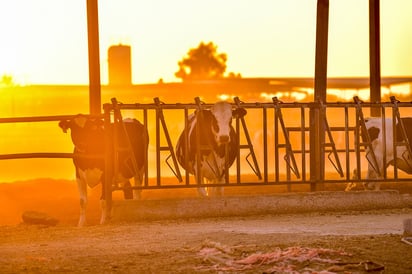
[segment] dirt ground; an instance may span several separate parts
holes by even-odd
[[[412,273],[412,245],[402,242],[402,219],[412,216],[412,209],[400,209],[359,213],[349,212],[336,214],[309,214],[247,217],[157,221],[87,226],[83,228],[64,225],[49,227],[24,224],[0,227],[0,273],[47,273],[51,272],[78,273],[323,273]]]
[[[71,192],[67,191],[51,200],[37,194],[21,192],[13,196],[15,191],[0,185],[0,194],[15,202],[8,210],[17,213],[25,209],[43,210],[59,219],[61,223],[52,227],[24,224],[10,216],[6,216],[4,208],[0,211],[3,220],[0,224],[0,273],[177,273],[393,273],[412,273],[412,245],[403,241],[403,219],[412,218],[412,208],[359,212],[287,214],[223,218],[208,218],[169,220],[96,225],[96,216],[91,215],[89,225],[83,228],[77,228],[78,206]],[[42,182],[44,186],[51,187],[57,182]],[[17,202],[16,197],[23,197],[23,201]],[[30,189],[27,183],[23,189]],[[96,211],[96,205],[90,208]],[[59,184],[61,190],[65,187]]]

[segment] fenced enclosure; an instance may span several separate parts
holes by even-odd
[[[246,103],[235,97],[232,103],[233,108],[244,108],[247,112],[246,116],[234,119],[233,124],[239,139],[238,158],[228,171],[226,187],[273,185],[285,185],[289,190],[292,185],[309,184],[312,190],[322,190],[322,183],[343,183],[372,181],[366,177],[370,162],[365,156],[365,149],[369,144],[362,140],[362,126],[371,108],[378,108],[384,127],[386,118],[391,118],[396,122],[401,117],[412,116],[412,104],[399,102],[394,99],[390,102],[377,104],[360,102],[356,97],[354,102],[334,103],[313,102],[309,103],[284,103],[274,97],[271,102]],[[149,133],[149,149],[146,156],[145,177],[143,184],[133,188],[150,189],[196,188],[200,186],[192,175],[180,167],[176,160],[175,149],[177,138],[184,129],[189,115],[200,108],[209,108],[212,104],[201,102],[198,97],[191,103],[165,103],[154,97],[153,103],[121,103],[114,100],[103,105],[104,114],[95,118],[103,119],[107,125],[112,122],[116,127],[126,117],[136,118],[144,124]],[[120,189],[117,185],[112,185],[110,177],[115,171],[116,145],[113,139],[107,138],[109,148],[105,153],[107,174],[106,185],[111,200],[112,191]],[[0,160],[35,158],[73,158],[70,152],[52,153],[46,152],[1,153]],[[57,121],[74,117],[68,114],[59,116],[1,118],[0,124],[35,123]],[[410,181],[410,175],[398,169],[396,164],[382,171],[380,181]],[[314,110],[319,118],[322,135],[312,135]],[[318,152],[312,150],[313,143],[317,143],[320,153],[320,164],[312,162],[313,154]],[[394,142],[392,146],[406,145]],[[219,186],[207,184],[203,186]]]

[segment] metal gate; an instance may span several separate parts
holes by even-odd
[[[340,103],[283,103],[274,97],[272,102],[245,103],[235,97],[232,104],[234,108],[241,107],[246,109],[248,113],[245,117],[235,119],[235,127],[239,140],[239,152],[235,164],[230,168],[228,186],[286,185],[288,189],[295,184],[314,184],[317,190],[322,190],[322,183],[333,183],[365,182],[369,163],[364,150],[370,145],[370,141],[361,141],[361,130],[364,134],[365,121],[364,114],[374,107],[380,108],[383,126],[387,116],[400,122],[400,112],[407,116],[412,114],[412,103],[400,103],[394,99],[390,102],[378,104],[361,102],[356,96],[354,102]],[[145,183],[139,188],[148,189],[200,187],[191,176],[178,165],[174,152],[178,133],[182,132],[190,113],[199,108],[208,108],[212,106],[196,98],[192,104],[167,104],[154,97],[153,104],[126,104],[120,103],[104,105],[105,116],[109,117],[115,108],[122,112],[131,112],[147,126],[151,137],[146,169]],[[313,180],[310,171],[310,152],[309,147],[310,117],[309,113],[313,108],[319,111],[325,136],[323,141],[319,139],[324,166],[318,167],[321,180]],[[398,173],[396,163],[390,169],[382,171],[381,181],[390,181],[409,180],[408,176]],[[394,146],[406,145],[394,143]]]

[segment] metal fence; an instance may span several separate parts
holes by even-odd
[[[233,108],[241,107],[246,109],[248,113],[245,117],[235,118],[235,129],[238,134],[240,147],[236,161],[229,171],[229,180],[225,185],[234,186],[242,186],[312,184],[315,190],[318,184],[327,183],[367,182],[366,175],[369,163],[365,155],[365,148],[369,145],[361,139],[360,129],[364,121],[364,112],[369,112],[371,108],[379,108],[384,125],[386,116],[395,119],[401,114],[412,115],[412,103],[389,102],[379,104],[365,103],[356,98],[353,103],[283,103],[275,98],[269,103],[245,103],[234,97]],[[177,164],[174,153],[177,137],[182,131],[190,113],[199,108],[208,108],[212,105],[201,102],[195,98],[194,104],[167,104],[155,98],[153,104],[105,104],[106,113],[112,111],[114,107],[122,111],[140,111],[143,122],[150,132],[155,132],[155,138],[150,140],[154,150],[147,157],[148,166],[155,170],[156,174],[151,174],[147,166],[146,171],[146,179],[142,188],[165,188],[198,187],[193,178]],[[383,172],[381,181],[409,180],[407,175],[398,173],[396,164],[390,170]],[[311,113],[315,108],[319,113],[323,135],[311,135]],[[311,142],[319,142],[322,164],[311,168]],[[148,177],[155,178],[155,182],[149,182]],[[310,174],[314,170],[321,174]]]
[[[225,186],[285,185],[289,187],[295,184],[310,184],[312,190],[320,189],[323,183],[371,182],[367,177],[368,166],[376,164],[365,158],[365,149],[371,144],[362,139],[361,132],[370,109],[377,108],[381,114],[383,127],[387,118],[391,118],[395,124],[401,117],[412,116],[412,104],[399,102],[392,98],[391,102],[377,104],[361,102],[356,96],[354,102],[336,103],[313,102],[309,103],[284,103],[275,98],[270,102],[245,103],[236,98],[232,101],[233,108],[243,108],[247,110],[246,116],[235,119],[234,126],[239,138],[239,147],[238,156],[228,173],[228,180]],[[155,97],[152,104],[136,104],[118,103],[115,98],[109,103],[103,105],[104,114],[97,117],[105,120],[106,124],[119,122],[119,117],[134,117],[141,121],[149,131],[149,150],[146,156],[145,179],[143,184],[133,188],[152,189],[177,188],[194,188],[199,186],[191,175],[180,167],[174,154],[177,138],[186,125],[189,114],[200,108],[209,108],[212,104],[203,103],[196,97],[193,103],[186,104],[166,103]],[[31,158],[73,158],[71,153],[34,152],[26,153],[0,154],[0,160]],[[119,188],[112,185],[111,177],[115,169],[113,140],[108,141],[106,154],[106,186],[111,200],[111,192]],[[0,118],[0,124],[7,123],[56,121],[70,119],[72,115],[58,116]],[[409,175],[399,170],[395,161],[393,166],[382,171],[380,181],[410,181]],[[410,146],[406,137],[406,143],[393,142],[394,152],[398,146]],[[313,133],[314,116],[321,130]],[[314,163],[313,159],[321,159]],[[384,135],[384,140],[389,137]],[[314,147],[320,148],[314,151]]]

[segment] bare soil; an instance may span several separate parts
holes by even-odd
[[[50,188],[57,184],[62,191],[52,199],[47,199],[38,192],[29,194],[23,191],[31,188],[26,183],[19,195],[0,184],[0,193],[10,201],[9,210],[17,216],[7,216],[4,204],[0,211],[3,221],[0,225],[0,273],[164,273],[397,273],[412,273],[412,245],[402,241],[404,237],[402,220],[412,217],[412,208],[359,212],[288,214],[224,218],[207,218],[151,221],[127,223],[111,223],[104,225],[97,225],[98,214],[90,214],[89,225],[83,228],[77,228],[78,207],[75,186],[71,183],[65,192],[65,185],[54,182],[44,182],[40,184]],[[15,218],[24,210],[42,210],[59,219],[60,223],[56,226],[25,225]],[[92,192],[91,209],[98,212],[97,200]],[[23,196],[23,200],[16,199]]]
[[[412,209],[401,209],[359,213],[282,215],[276,216],[258,216],[243,218],[225,218],[176,220],[100,225],[96,225],[79,228],[63,225],[52,227],[28,225],[0,226],[0,273],[41,273],[56,272],[79,273],[206,273],[344,273],[412,273],[412,245],[402,242],[402,219],[412,216]]]

